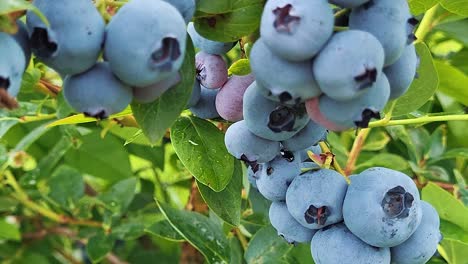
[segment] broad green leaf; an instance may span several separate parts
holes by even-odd
[[[466,137],[466,131],[468,131],[468,122],[453,121],[449,121],[448,124],[449,129],[448,140],[448,145],[452,147],[459,148],[468,148],[468,137]],[[437,98],[443,108],[444,112],[451,113],[456,113],[460,114],[464,113],[464,106],[460,103],[459,103],[453,98],[440,92],[437,92]],[[468,62],[468,56],[466,60]]]
[[[314,264],[314,262],[311,255],[311,248],[309,243],[300,243],[302,244],[295,245],[287,254],[284,258],[289,264]]]
[[[142,223],[135,220],[131,220],[122,223],[112,228],[112,236],[118,239],[125,240],[133,240],[137,239],[143,235],[144,235],[145,229],[145,225]]]
[[[167,220],[163,220],[158,222],[145,229],[145,232],[151,235],[159,236],[160,237],[173,241],[180,242],[184,241],[184,237],[181,236],[171,225]]]
[[[418,109],[426,103],[433,95],[438,86],[439,80],[436,69],[434,65],[431,53],[427,46],[423,43],[419,43],[415,46],[420,59],[420,65],[417,71],[419,76],[418,78],[414,80],[408,91],[401,97],[397,101],[393,113],[394,116],[403,115]]]
[[[440,24],[435,27],[434,30],[439,30],[443,32],[449,36],[450,37],[462,43],[466,46],[468,46],[468,34],[466,30],[468,26],[468,19],[463,19],[465,20],[459,20]]]
[[[3,219],[1,219],[0,222],[0,240],[9,240],[20,241],[21,239],[21,234],[18,226],[7,222]]]
[[[8,131],[11,128],[15,125],[19,123],[21,121],[17,118],[7,117],[3,117],[1,118],[0,119],[0,138],[2,138]]]
[[[439,247],[439,252],[446,261],[450,264],[466,264],[468,259],[468,243],[464,243],[460,241],[456,240],[448,239],[444,239],[441,243]]]
[[[100,196],[100,200],[102,200],[113,213],[117,214],[121,214],[125,213],[125,212],[132,201],[135,195],[137,180],[136,178],[131,178],[118,182],[114,185],[108,190]]]
[[[464,230],[468,232],[468,208],[463,205],[462,203],[449,193],[440,187],[433,183],[429,183],[422,191],[422,199],[428,202],[435,207],[439,214],[440,218],[448,221],[459,226]]]
[[[83,114],[77,114],[72,116],[61,119],[60,119],[49,124],[48,123],[48,127],[60,126],[64,125],[79,124],[90,123],[100,121],[97,119],[92,117],[88,117]],[[128,116],[132,114],[130,107],[127,107],[126,109],[119,113],[109,116],[108,120],[109,119],[111,119],[118,118]]]
[[[125,147],[129,153],[135,155],[151,162],[153,166],[158,168],[162,170],[164,170],[165,164],[165,150],[164,146],[156,147],[152,147],[134,144],[130,144]]]
[[[50,179],[47,180],[47,184],[49,189],[48,196],[64,208],[70,208],[70,210],[84,194],[85,186],[84,182],[83,177],[80,172],[75,169],[69,167],[64,165],[57,168]]]
[[[229,262],[229,264],[243,264],[243,254],[241,244],[239,240],[235,237],[231,237],[229,240],[229,242],[231,250],[231,258]]]
[[[41,71],[38,69],[33,67],[29,67],[23,75],[23,77],[20,89],[22,93],[27,92],[31,93],[36,92],[35,87],[36,85],[39,81],[41,77]]]
[[[400,171],[403,171],[410,167],[409,166],[408,161],[403,158],[400,156],[394,154],[386,153],[379,153],[364,162],[359,163],[355,171],[357,173],[361,172],[369,168],[374,167],[384,167]]]
[[[277,232],[274,228],[270,226],[266,226],[260,230],[255,234],[250,242],[246,252],[245,253],[245,260],[250,264],[262,264],[275,263],[285,255],[292,247],[282,238],[278,236]]]
[[[250,64],[248,59],[240,59],[232,64],[229,69],[228,71],[229,75],[235,75],[242,76],[250,74],[251,72]]]
[[[16,145],[13,151],[25,151],[37,140],[46,133],[49,129],[45,124],[39,126],[33,130],[26,136],[22,138],[20,142]]]
[[[450,222],[443,220],[441,220],[440,227],[440,231],[442,232],[443,236],[445,239],[449,239],[458,240],[468,244],[468,233],[458,226]]]
[[[157,203],[162,212],[168,220],[171,225],[193,246],[199,250],[205,257],[208,263],[229,263],[230,257],[230,252],[229,243],[219,226],[214,222],[208,218],[196,212],[187,211],[175,209],[167,205],[161,203]]]
[[[219,0],[215,1],[207,0],[200,0],[198,1],[197,2],[197,10],[198,10],[205,13],[215,14],[229,12],[227,11],[232,10],[234,0]]]
[[[430,159],[435,158],[440,156],[444,153],[446,149],[447,133],[447,129],[446,125],[441,125],[433,132],[430,139],[430,143],[426,145],[425,149],[424,158],[426,159]]]
[[[240,224],[241,212],[241,204],[242,200],[241,196],[242,188],[242,178],[243,176],[242,167],[239,161],[235,160],[234,171],[230,182],[225,189],[220,192],[216,192],[211,189],[203,184],[197,182],[198,188],[203,198],[211,210],[218,215],[221,219],[234,226],[238,226]]]
[[[222,191],[230,181],[234,170],[234,159],[227,151],[224,141],[224,134],[214,125],[208,121],[196,117],[190,116],[188,117],[180,117],[174,124],[171,130],[171,141],[178,156],[184,165],[194,176],[199,182],[206,185],[215,191]]]
[[[31,3],[25,0],[2,0],[0,3],[0,15],[6,15],[10,13],[17,12],[17,11],[30,10],[34,12],[48,27],[49,23],[46,17]]]
[[[198,5],[199,9],[207,14],[195,17],[195,27],[197,32],[203,36],[209,39],[222,42],[231,42],[239,40],[239,39],[252,33],[258,29],[263,8],[264,2],[263,0],[247,0],[223,1],[201,0]],[[217,2],[226,3],[226,5],[218,6]],[[210,4],[212,8],[208,8],[204,8]],[[226,2],[232,2],[231,6]]]
[[[160,140],[165,134],[168,128],[170,127],[185,108],[187,103],[190,98],[192,89],[196,74],[194,61],[195,53],[192,41],[188,37],[186,52],[184,62],[179,72],[181,76],[181,82],[164,93],[152,103],[144,104],[133,103],[131,105],[135,118],[149,141],[154,144]]]
[[[441,1],[439,0],[408,0],[411,10],[412,14],[417,15],[421,14],[428,10],[435,5]]]
[[[372,130],[366,141],[366,145],[365,143],[362,150],[371,151],[378,151],[383,149],[389,143],[391,139],[388,135],[388,134],[383,131],[379,130],[380,131]]]
[[[464,16],[468,16],[468,0],[441,0],[441,3],[444,8],[451,12]]]
[[[437,69],[440,81],[439,90],[444,93],[452,97],[456,100],[464,104],[464,105],[468,105],[468,90],[466,86],[468,82],[468,76],[463,73],[456,68],[445,63],[440,61],[434,61],[435,65]]]
[[[89,239],[86,249],[88,255],[93,262],[98,262],[102,260],[112,249],[115,243],[115,239],[109,236],[106,236],[103,232],[99,232],[99,233]]]
[[[429,180],[439,181],[446,182],[450,181],[450,177],[449,173],[444,167],[438,166],[427,166],[423,168],[420,167],[413,163],[410,163],[411,165],[412,170],[419,175]]]
[[[132,172],[128,155],[122,143],[113,136],[109,134],[105,139],[101,139],[98,131],[94,131],[94,132],[81,138],[81,144],[78,148],[69,150],[65,156],[65,162],[69,165],[76,168],[82,172],[101,178],[111,183],[132,176]]]
[[[41,159],[38,164],[38,173],[40,178],[46,178],[50,177],[50,175],[54,167],[60,162],[63,157],[71,148],[73,144],[71,137],[64,136],[52,147],[49,150],[46,156]]]
[[[402,148],[400,150],[404,152],[406,151],[407,152],[410,159],[410,161],[412,161],[416,163],[420,161],[421,159],[418,152],[417,153],[416,147],[409,135],[408,130],[403,126],[393,126],[391,127],[386,127],[386,129],[389,133],[394,141],[400,141],[404,144],[402,144]]]

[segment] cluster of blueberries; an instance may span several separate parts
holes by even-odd
[[[95,6],[92,0],[66,0],[62,1],[34,0],[33,4],[47,17],[48,24],[33,12],[27,12],[25,25],[18,20],[19,30],[14,37],[0,32],[0,48],[2,56],[0,64],[0,91],[5,91],[10,99],[16,97],[21,86],[22,74],[31,57],[31,50],[37,59],[60,74],[63,80],[64,95],[69,104],[77,111],[96,118],[105,118],[126,108],[132,100],[144,103],[153,101],[168,89],[180,81],[179,71],[184,60],[187,35],[186,24],[191,20],[195,10],[195,0],[168,0],[164,1],[142,0],[133,0],[121,8],[107,25]]]

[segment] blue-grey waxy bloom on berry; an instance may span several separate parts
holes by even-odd
[[[181,81],[181,77],[179,72],[175,72],[175,73],[164,79],[160,81],[146,87],[138,88],[133,88],[133,92],[134,100],[139,103],[150,103],[154,101],[158,98],[169,89],[177,85]]]
[[[215,55],[211,54],[201,51],[196,54],[195,59],[196,68],[197,74],[197,79],[200,83],[200,84],[206,88],[213,89],[217,89],[223,86],[227,82],[228,78],[228,71],[227,64],[224,60],[220,55]]]
[[[313,70],[315,78],[322,91],[329,97],[338,101],[344,101],[356,98],[365,91],[369,89],[379,78],[382,73],[384,62],[384,51],[379,41],[371,34],[363,31],[355,30],[350,30],[337,33],[333,36],[324,48],[314,60]]]
[[[209,89],[202,86],[201,85],[201,89],[200,98],[197,103],[193,106],[189,108],[192,113],[199,118],[208,119],[218,118],[219,117],[219,113],[217,112],[215,102],[217,93],[219,92],[219,89]]]
[[[0,89],[5,91],[11,97],[16,97],[19,92],[21,85],[22,80],[23,72],[25,68],[25,56],[23,51],[21,47],[15,40],[11,35],[1,32],[0,33]],[[0,101],[0,105],[2,104]]]
[[[64,96],[67,102],[78,112],[82,112],[86,115],[100,119],[106,118],[110,115],[117,113],[125,109],[132,100],[132,89],[123,83],[113,75],[108,63],[97,63],[94,67],[83,73],[75,75],[70,75],[65,78],[63,86],[64,90]]]
[[[287,60],[296,61],[303,61],[311,58],[317,54],[333,33],[334,19],[333,12],[327,0],[316,0],[312,1],[306,0],[269,0],[265,5],[261,20],[260,31],[261,36],[274,53]]]
[[[54,69],[62,75],[78,74],[90,69],[96,62],[101,51],[105,36],[105,22],[95,7],[92,1],[88,0],[70,0],[54,1],[53,4],[48,0],[36,0],[32,2],[48,19],[50,26],[46,26],[40,18],[33,11],[28,11],[27,16],[27,24],[30,37],[30,42],[33,53],[48,66]]]
[[[123,6],[113,18],[107,27],[106,41],[104,49],[105,56],[111,67],[113,72],[124,82],[135,87],[145,87],[164,79],[178,71],[182,65],[185,54],[186,40],[186,35],[185,21],[175,7],[163,1],[143,0],[134,0]]]
[[[312,239],[311,246],[311,250],[313,259],[316,264],[348,264],[352,263],[367,264],[390,264],[390,250],[387,248],[380,248],[371,246],[365,243],[353,234],[344,224],[340,223],[340,224],[329,226],[322,229],[317,232]]]
[[[283,202],[273,202],[270,207],[269,212],[269,218],[272,225],[277,231],[279,236],[283,237],[287,242],[291,244],[300,243],[309,243],[316,231],[304,227],[300,224],[291,216],[285,203]]]
[[[288,156],[279,155],[273,160],[267,163],[262,164],[261,171],[256,183],[259,191],[265,198],[271,201],[285,201],[288,188],[293,180],[301,174],[300,158],[298,153],[288,153]]]
[[[223,119],[228,121],[235,122],[239,121],[243,119],[243,97],[246,90],[255,80],[254,74],[247,74],[249,75],[239,76],[235,75],[231,76],[227,82],[223,86],[217,95],[216,100],[216,107],[218,112]]]
[[[405,241],[414,233],[421,221],[422,214],[418,189],[412,179],[406,175],[400,172],[385,168],[376,167],[364,171],[359,174],[350,177],[351,184],[348,188],[343,206],[343,213],[345,224],[355,235],[368,244],[377,247],[393,247],[398,245]]]
[[[258,85],[255,81],[246,91],[244,95],[243,116],[250,131],[260,137],[275,141],[283,141],[292,137],[308,124],[309,120],[304,104],[300,104],[293,106],[284,105],[270,100],[264,97],[260,92],[259,83]]]
[[[290,104],[296,104],[317,96],[321,94],[319,87],[314,78],[312,70],[312,60],[297,62],[293,62],[283,59],[273,52],[265,43],[264,39],[260,38],[255,43],[251,51],[250,58],[251,67],[257,81],[263,89],[260,90],[264,96],[275,101]]]
[[[364,4],[368,2],[370,0],[329,0],[330,3],[337,5],[341,7],[350,8],[357,7]]]
[[[315,145],[326,137],[327,132],[325,128],[311,120],[305,128],[304,128],[291,138],[287,140],[281,142],[284,148],[288,150],[293,152],[303,150],[313,145]]]
[[[405,47],[408,43],[409,34],[407,25],[413,21],[412,17],[409,10],[408,2],[405,0],[370,0],[363,5],[353,9],[350,15],[349,26],[350,30],[362,30],[373,34],[381,43],[385,52],[385,65],[393,64],[403,53]]]
[[[384,72],[389,80],[391,90],[390,99],[395,99],[403,95],[408,89],[415,78],[417,69],[419,63],[419,59],[415,49],[415,45],[408,45],[405,49],[403,54],[395,63],[384,68]]]
[[[287,206],[290,213],[299,223],[308,228],[313,229],[319,229],[329,225],[343,221],[342,207],[347,188],[347,183],[343,176],[335,171],[327,169],[319,169],[306,172],[295,178],[287,190],[286,199]]]
[[[395,247],[391,248],[392,264],[423,264],[429,261],[430,258],[435,254],[438,244],[443,239],[439,229],[440,225],[440,220],[437,211],[428,203],[424,201],[421,201],[422,217],[421,222],[415,232],[403,243]]]
[[[23,50],[25,58],[25,67],[27,68],[28,65],[30,61],[32,52],[31,49],[31,45],[29,39],[29,34],[26,26],[22,21],[18,20],[17,23],[18,28],[18,32],[12,36],[14,37],[14,38],[21,47]]]
[[[189,23],[192,19],[194,15],[196,7],[196,5],[195,0],[164,0],[172,5],[177,8],[177,9],[183,17],[186,23]]]
[[[367,128],[371,119],[381,119],[381,114],[380,113],[388,102],[390,94],[390,86],[385,74],[381,74],[375,83],[363,93],[356,98],[346,101],[337,101],[325,95],[308,101],[306,104],[307,111],[312,120],[333,131],[341,131],[355,127]]]
[[[200,99],[201,95],[201,86],[198,80],[195,80],[194,83],[189,101],[187,104],[186,108],[190,108],[196,105]]]
[[[200,35],[195,29],[194,23],[190,22],[187,27],[187,31],[191,38],[195,47],[207,53],[217,55],[222,55],[228,52],[235,46],[236,42],[231,42],[227,43],[210,40]]]
[[[238,159],[246,161],[248,163],[264,163],[273,160],[280,152],[280,146],[279,142],[267,140],[259,137],[250,132],[246,125],[245,121],[239,121],[230,126],[226,131],[225,140],[225,144],[229,153]]]

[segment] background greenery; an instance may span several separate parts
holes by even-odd
[[[61,81],[55,73],[34,59],[28,67],[19,97],[20,107],[13,111],[0,110],[0,262],[5,263],[78,263],[100,262],[111,263],[265,263],[313,263],[308,245],[291,246],[278,237],[268,221],[268,202],[255,190],[248,187],[244,166],[229,155],[224,146],[223,133],[229,124],[199,119],[183,111],[190,94],[195,74],[193,45],[189,44],[182,72],[183,81],[155,102],[147,105],[132,104],[127,110],[106,120],[98,121],[73,112],[64,100],[60,91]],[[371,123],[371,129],[330,134],[322,150],[334,152],[337,163],[349,174],[375,166],[383,166],[410,174],[421,189],[422,198],[435,206],[441,216],[441,228],[444,238],[432,263],[468,264],[468,192],[466,188],[468,177],[468,0],[409,0],[412,11],[422,21],[417,33],[417,49],[421,59],[418,78],[405,96],[387,107],[385,119]],[[195,21],[197,30],[207,37],[221,41],[242,40],[240,44],[225,57],[231,65],[230,74],[249,74],[248,52],[256,36],[264,0],[198,0]],[[27,0],[1,0],[0,5],[0,30],[15,33],[14,20],[33,7]],[[98,0],[96,4],[106,20],[126,1]],[[207,25],[214,19],[218,22],[214,28]]]

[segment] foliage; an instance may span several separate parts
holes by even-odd
[[[186,250],[191,246],[197,249],[209,263],[312,263],[308,246],[292,247],[278,237],[268,221],[268,203],[248,184],[245,167],[227,153],[221,130],[225,130],[227,123],[202,120],[183,112],[190,95],[195,71],[193,47],[190,42],[182,71],[182,82],[155,102],[147,105],[134,104],[123,112],[101,121],[73,112],[60,94],[52,88],[61,86],[60,77],[35,59],[25,73],[19,99],[20,107],[12,111],[0,110],[0,261],[7,263],[81,263],[86,261],[114,263],[119,259],[134,263],[174,263],[197,255],[196,251]],[[409,0],[412,12],[423,20],[417,34],[420,42],[416,46],[421,59],[418,77],[406,95],[388,106],[385,119],[370,123],[370,129],[329,134],[328,145],[322,144],[322,151],[332,150],[337,161],[348,173],[359,172],[374,166],[382,166],[395,169],[411,175],[422,191],[422,199],[434,205],[441,217],[441,228],[444,238],[432,263],[465,264],[468,257],[468,193],[466,185],[468,178],[468,114],[468,0]],[[241,43],[226,56],[231,65],[230,74],[244,75],[250,72],[247,53],[256,37],[264,0],[198,0],[194,22],[199,33],[213,40],[230,41],[241,39]],[[0,31],[15,32],[11,13],[30,9],[37,12],[29,2],[21,0],[1,0],[0,5]],[[98,6],[109,5],[109,11],[126,3],[121,1],[96,1]],[[105,8],[99,8],[105,17],[109,16]],[[215,28],[208,25],[213,19],[217,21]]]

